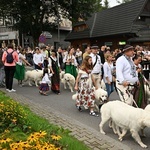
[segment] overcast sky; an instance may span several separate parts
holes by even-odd
[[[118,5],[119,4],[115,1],[117,0],[108,0],[110,8],[111,7]],[[104,1],[105,0],[103,0],[103,1]]]

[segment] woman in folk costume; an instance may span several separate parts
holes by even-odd
[[[82,106],[86,109],[90,108],[90,115],[95,116],[99,116],[94,112],[93,108],[94,110],[95,97],[94,92],[94,88],[93,84],[96,85],[94,79],[91,74],[91,72],[93,68],[92,62],[92,58],[90,56],[86,56],[82,63],[81,68],[78,73],[78,75],[76,79],[75,90],[77,90],[77,95],[76,106],[80,112],[81,110],[82,112],[81,106]],[[96,86],[95,88],[97,88]]]
[[[139,86],[136,86],[133,91],[133,96],[136,102],[137,106],[144,109],[147,105],[147,98],[145,94],[144,83],[146,79],[142,73],[142,66],[140,64],[142,60],[142,56],[138,55],[135,55],[133,58],[134,63],[136,67],[136,69],[138,73],[139,82],[140,82]]]
[[[51,55],[49,59],[49,66],[52,74],[51,81],[51,89],[54,93],[59,94],[60,94],[60,78],[59,74],[60,72],[60,68],[59,59],[57,59],[57,52],[54,50],[52,50],[51,53]]]
[[[68,54],[66,54],[63,60],[63,61],[65,64],[65,73],[69,73],[75,77],[76,79],[77,75],[77,70],[76,72],[77,62],[75,56],[73,55],[74,53],[74,48],[70,48],[72,49],[69,49]]]
[[[26,49],[21,49],[23,50],[20,50],[19,54],[18,57],[19,55],[19,60],[16,64],[16,68],[14,76],[14,78],[18,80],[18,85],[22,87],[23,83],[21,82],[24,80],[25,76],[25,65],[27,65],[32,66],[30,64],[26,59]]]

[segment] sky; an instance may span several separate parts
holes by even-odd
[[[119,4],[115,1],[117,0],[108,0],[110,8],[111,7],[118,5]],[[103,1],[104,1],[105,0],[103,0]]]

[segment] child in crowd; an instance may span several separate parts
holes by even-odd
[[[48,68],[44,68],[43,71],[43,77],[39,88],[39,92],[42,96],[43,95],[47,96],[47,92],[49,91],[49,85],[51,82],[49,78],[48,72]]]

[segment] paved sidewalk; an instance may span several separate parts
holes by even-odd
[[[82,141],[92,150],[130,150],[132,149],[125,145],[120,142],[108,137],[108,136],[103,135],[96,131],[86,126],[75,120],[74,120],[68,116],[66,116],[57,112],[52,108],[48,106],[45,106],[44,108],[37,104],[30,101],[30,100],[23,96],[19,94],[13,93],[8,93],[4,90],[6,89],[0,89],[0,90],[4,92],[9,96],[18,102],[24,105],[26,105],[36,114],[47,119],[50,123],[54,124],[69,130],[71,131],[70,135],[74,136],[76,138],[80,141]]]

